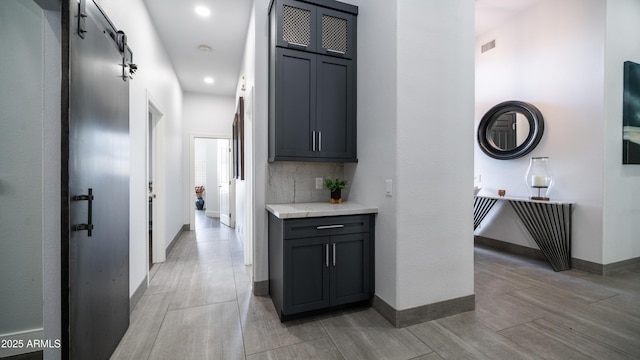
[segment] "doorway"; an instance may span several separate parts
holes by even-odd
[[[231,142],[229,136],[201,135],[191,135],[191,161],[190,212],[190,230],[195,230],[198,222],[214,220],[219,223],[233,228],[235,227],[235,185],[231,178]]]
[[[166,244],[164,236],[164,229],[161,225],[161,220],[164,212],[163,203],[163,179],[161,175],[163,171],[162,157],[163,151],[162,141],[163,112],[151,95],[147,91],[147,148],[146,161],[147,197],[148,201],[147,212],[145,219],[147,226],[147,245],[148,249],[147,256],[148,270],[150,270],[154,263],[164,262],[166,256]],[[151,279],[148,275],[146,279]]]

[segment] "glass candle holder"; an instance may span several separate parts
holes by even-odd
[[[548,157],[532,157],[527,171],[525,176],[525,180],[530,193],[530,198],[533,200],[550,200],[549,193],[553,183],[553,178],[552,176]]]

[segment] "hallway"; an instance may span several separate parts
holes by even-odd
[[[640,351],[640,268],[605,278],[573,270],[555,273],[546,262],[517,257],[478,246],[475,250],[476,311],[461,314],[401,329],[395,329],[373,309],[359,309],[280,324],[269,298],[251,296],[251,268],[243,265],[241,241],[235,236],[235,231],[220,224],[214,219],[200,218],[195,231],[183,233],[165,263],[154,266],[149,287],[132,313],[130,328],[111,359],[425,359],[638,359]]]

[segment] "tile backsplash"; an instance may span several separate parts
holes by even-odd
[[[296,203],[311,202],[320,202],[329,201],[330,192],[324,186],[322,190],[315,190],[315,179],[318,177],[344,178],[344,165],[340,163],[318,163],[296,162],[275,162],[267,164],[267,169],[266,200],[268,204]],[[347,190],[343,190],[342,197],[346,199]]]

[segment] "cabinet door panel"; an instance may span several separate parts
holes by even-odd
[[[332,266],[331,281],[331,305],[338,305],[363,300],[369,299],[370,295],[370,242],[368,233],[361,233],[331,237]]]
[[[286,315],[323,308],[330,305],[329,288],[328,245],[329,239],[325,237],[304,239],[286,240],[284,246],[284,273],[286,278],[284,307],[283,311]]]
[[[318,56],[317,97],[318,114],[316,127],[319,132],[318,141],[318,157],[356,159],[355,96],[355,85],[352,61],[324,56]]]
[[[317,7],[317,53],[347,58],[350,59],[355,58],[356,40],[355,32],[356,28],[356,17],[351,14],[321,7]]]
[[[276,157],[315,157],[313,150],[313,133],[316,120],[316,88],[315,84],[316,68],[316,55],[305,52],[278,48],[276,56],[277,67],[276,76],[276,129],[275,133],[276,149]]]
[[[277,46],[286,47],[313,52],[315,52],[317,47],[317,38],[316,34],[317,24],[316,6],[296,1],[286,1],[278,1],[277,8],[276,41]]]

